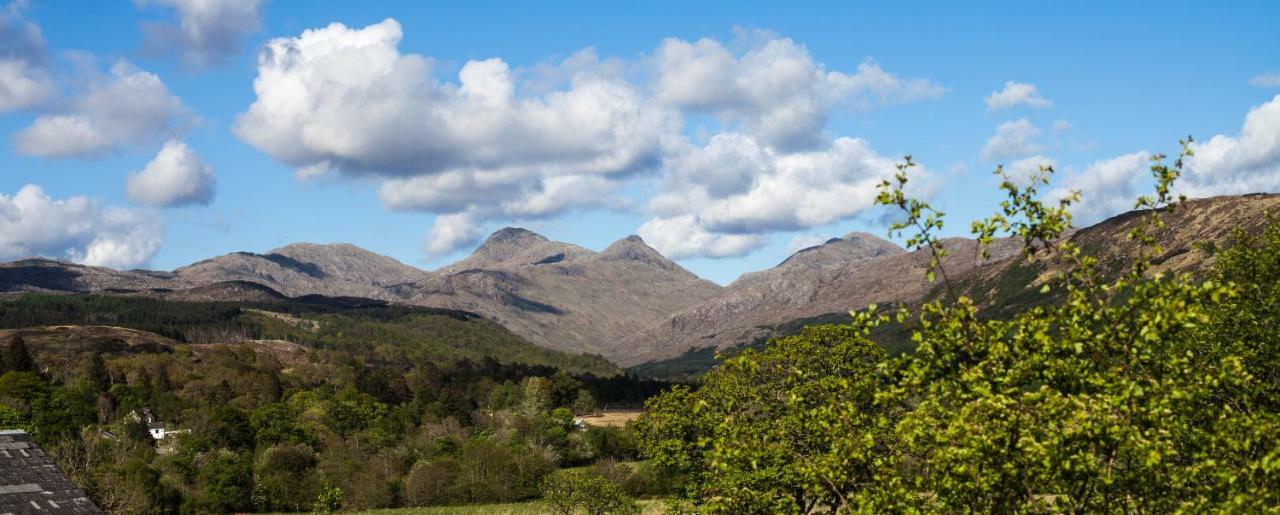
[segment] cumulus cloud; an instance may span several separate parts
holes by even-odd
[[[1029,157],[1017,160],[1004,167],[1006,173],[1014,184],[1024,187],[1030,185],[1033,177],[1040,173],[1042,167],[1051,167],[1056,166],[1055,160],[1041,155],[1036,155]]]
[[[482,228],[470,213],[455,213],[437,216],[428,232],[424,245],[424,249],[429,256],[441,256],[449,254],[461,248],[474,246],[484,235]]]
[[[981,151],[981,158],[988,160],[995,160],[1028,156],[1044,150],[1043,146],[1032,140],[1043,132],[1026,119],[1021,119],[1005,122],[998,126],[994,135],[988,139]]]
[[[694,215],[682,215],[676,217],[651,219],[640,226],[637,232],[645,241],[667,257],[674,259],[697,257],[722,258],[743,256],[763,246],[765,242],[764,238],[757,235],[735,234],[715,234],[704,229]]]
[[[177,140],[169,140],[157,154],[142,170],[130,174],[125,191],[130,200],[139,204],[158,207],[171,207],[195,204],[208,204],[213,198],[215,181],[212,168],[200,160],[199,156],[184,142]]]
[[[994,91],[984,99],[988,110],[993,111],[1009,108],[1020,105],[1024,105],[1034,108],[1044,108],[1053,106],[1052,101],[1041,96],[1036,86],[1032,84],[1012,81],[1007,81],[1002,90]]]
[[[1250,79],[1249,84],[1255,87],[1263,88],[1280,87],[1280,72],[1269,72],[1256,75]]]
[[[143,22],[142,27],[146,37],[145,50],[157,54],[173,54],[189,65],[196,67],[205,67],[217,64],[241,52],[245,38],[260,28],[261,7],[265,2],[261,0],[135,0],[139,6],[156,5],[174,9],[176,19],[166,23]]]
[[[621,206],[618,191],[646,173],[671,174],[670,163],[678,163],[682,174],[700,174],[697,191],[716,199],[737,195],[744,201],[760,203],[764,193],[748,194],[751,186],[787,155],[811,152],[804,144],[825,148],[823,129],[833,110],[906,102],[940,96],[946,89],[926,80],[900,78],[868,60],[854,74],[827,70],[793,41],[769,36],[742,52],[733,52],[714,40],[665,40],[654,53],[638,61],[602,60],[589,48],[562,61],[513,70],[500,58],[465,62],[454,78],[438,78],[431,58],[399,52],[402,29],[394,19],[361,28],[336,24],[268,42],[260,56],[254,87],[257,99],[234,123],[237,137],[296,169],[300,178],[324,174],[380,180],[379,197],[388,209],[424,211],[439,215],[427,238],[428,252],[436,256],[470,243],[480,226],[497,219],[538,219],[576,211]],[[728,141],[702,152],[692,152],[683,121],[688,114],[713,114],[744,139],[737,150]],[[723,207],[721,212],[697,213],[698,229],[713,232],[758,232],[770,229],[737,229],[737,208]],[[758,246],[758,238],[719,238],[711,235],[703,247],[728,255]],[[792,217],[777,225],[791,227],[809,222]],[[680,212],[660,215],[667,219],[692,214]],[[815,210],[802,218],[822,218]]]
[[[1136,152],[1114,158],[1098,160],[1078,172],[1067,175],[1060,187],[1050,192],[1048,197],[1054,200],[1066,197],[1071,192],[1080,192],[1080,201],[1072,207],[1072,214],[1076,225],[1083,226],[1092,224],[1114,215],[1133,209],[1137,198],[1150,190],[1152,185],[1149,170],[1151,154],[1144,152]]]
[[[895,160],[879,156],[861,139],[837,138],[827,149],[783,154],[744,134],[719,134],[702,147],[688,146],[669,157],[661,193],[651,200],[650,207],[656,217],[644,225],[654,238],[642,230],[641,235],[661,252],[670,256],[728,257],[752,250],[762,243],[761,234],[811,229],[862,215],[874,207],[878,183],[896,173]],[[913,172],[912,193],[927,197],[935,185],[933,174],[922,168]]]
[[[340,24],[306,31],[300,37],[273,39],[262,52],[254,88],[258,99],[238,119],[234,130],[239,137],[284,162],[299,168],[324,165],[349,173],[382,176],[416,176],[468,169],[511,173],[624,174],[652,165],[658,157],[660,137],[672,122],[669,112],[648,107],[634,87],[619,80],[586,74],[576,76],[568,87],[535,97],[515,97],[515,78],[502,60],[470,61],[463,66],[457,83],[439,83],[432,78],[432,61],[419,55],[400,53],[396,47],[402,35],[399,23],[390,19],[362,29],[352,29]]]
[[[45,43],[39,27],[22,16],[26,6],[26,2],[13,2],[0,9],[0,113],[14,110],[30,108],[41,104],[53,94],[54,86],[44,66],[46,58]]]
[[[110,75],[91,78],[86,88],[73,99],[65,112],[38,116],[32,124],[15,135],[13,141],[18,151],[25,154],[46,157],[95,157],[127,145],[151,142],[180,131],[189,114],[179,99],[171,93],[158,76],[138,69],[125,61],[120,61],[112,67]]]
[[[1187,161],[1187,170],[1179,187],[1180,191],[1188,195],[1197,197],[1228,194],[1239,194],[1259,192],[1280,192],[1280,94],[1271,100],[1251,109],[1247,114],[1239,136],[1217,135],[1192,147],[1196,155]]]
[[[651,59],[654,75],[653,88],[656,101],[682,110],[709,113],[729,122],[740,124],[745,131],[771,146],[782,149],[800,149],[818,145],[831,110],[841,106],[860,108],[940,97],[948,90],[925,79],[906,79],[890,74],[873,61],[863,62],[854,74],[826,70],[824,65],[815,61],[804,47],[787,38],[768,38],[737,55],[718,41],[704,38],[694,42],[672,38],[663,41]]]
[[[258,99],[238,118],[234,129],[238,137],[299,170],[303,177],[322,171],[383,179],[380,196],[390,209],[428,211],[444,215],[463,213],[473,225],[494,217],[550,217],[575,209],[599,206],[619,181],[660,163],[663,139],[676,130],[678,114],[650,103],[636,87],[608,73],[597,73],[590,54],[576,54],[555,72],[569,72],[551,88],[545,80],[535,85],[538,95],[517,95],[523,85],[505,62],[495,59],[466,62],[453,83],[434,80],[432,60],[419,55],[399,53],[401,26],[391,19],[357,30],[337,23],[293,38],[275,38],[263,49],[254,86]],[[429,237],[432,242],[463,240]],[[460,218],[443,218],[456,227]]]
[[[1174,193],[1197,197],[1265,192],[1269,193],[1280,192],[1280,94],[1271,100],[1251,109],[1246,116],[1241,131],[1237,136],[1217,135],[1193,146],[1194,156],[1186,160],[1184,174],[1175,185]],[[1079,191],[1083,198],[1073,212],[1079,224],[1088,224],[1132,209],[1138,196],[1148,194],[1153,190],[1154,183],[1150,171],[1150,153],[1145,151],[1097,161],[1079,172],[1067,174],[1062,183],[1050,196],[1057,199],[1071,191]]]
[[[0,195],[0,261],[33,256],[48,256],[96,266],[106,266],[121,269],[145,265],[159,248],[162,237],[162,228],[156,218],[145,213],[128,209],[102,206],[99,202],[80,196],[60,200],[51,198],[38,186],[28,184],[11,196]]]

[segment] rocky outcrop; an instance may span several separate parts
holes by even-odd
[[[595,353],[612,359],[622,337],[655,323],[674,311],[716,297],[722,288],[691,273],[659,254],[636,235],[619,240],[598,253],[575,245],[552,241],[526,230],[509,228],[497,231],[469,257],[443,269],[408,288],[401,300],[414,304],[476,312],[495,320],[536,344],[556,350]]]

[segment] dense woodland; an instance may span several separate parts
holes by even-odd
[[[742,349],[691,385],[638,380],[579,355],[566,371],[539,361],[559,357],[503,342],[501,328],[454,313],[430,313],[391,307],[244,306],[99,297],[26,296],[6,302],[0,321],[6,327],[76,323],[115,324],[153,331],[181,342],[161,349],[89,346],[47,357],[19,336],[5,347],[0,388],[0,425],[27,427],[104,509],[133,512],[319,511],[536,499],[561,514],[634,512],[634,497],[661,497],[673,512],[749,513],[882,512],[1263,512],[1280,503],[1280,220],[1255,235],[1239,230],[1198,276],[1156,273],[1163,216],[1180,204],[1170,193],[1182,166],[1155,159],[1156,194],[1138,201],[1144,221],[1129,236],[1141,250],[1126,267],[1106,270],[1067,237],[1073,197],[1046,203],[1037,195],[1052,169],[1027,182],[1002,175],[1007,198],[995,215],[972,225],[980,242],[1005,235],[1022,239],[1024,265],[992,284],[951,284],[942,265],[942,214],[903,193],[911,160],[883,187],[878,202],[901,209],[908,246],[935,255],[929,274],[940,286],[936,296],[913,306],[859,308],[838,324],[811,324],[793,335]],[[646,399],[644,416],[624,429],[575,425],[573,415]],[[275,353],[255,343],[205,344],[229,336],[297,341],[307,350],[300,355]],[[149,412],[181,433],[155,443],[138,414]],[[996,309],[979,312],[979,298],[996,298]]]
[[[166,512],[299,511],[511,501],[540,497],[543,479],[561,467],[589,467],[593,489],[607,476],[618,497],[667,494],[672,487],[638,459],[634,441],[627,429],[577,425],[573,417],[604,407],[634,407],[669,384],[626,376],[595,358],[559,354],[534,348],[486,321],[463,314],[384,306],[343,308],[290,305],[237,306],[227,303],[174,302],[126,297],[29,295],[3,302],[0,319],[5,326],[109,324],[153,331],[183,343],[159,347],[119,341],[46,342],[20,331],[5,346],[0,368],[0,426],[28,429],[100,506],[114,512]],[[301,354],[254,343],[206,344],[243,338],[278,338],[304,343]],[[149,416],[170,431],[164,440],[154,441],[147,431]],[[319,322],[318,327],[264,314],[267,309]],[[562,360],[573,372],[535,363]],[[453,357],[465,352],[482,358]]]

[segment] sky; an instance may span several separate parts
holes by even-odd
[[[1053,165],[1047,199],[1080,192],[1075,221],[1085,225],[1129,209],[1150,187],[1150,156],[1177,153],[1179,139],[1192,134],[1197,142],[1177,191],[1195,197],[1280,190],[1280,2],[983,2],[980,7],[952,2],[323,2],[280,0],[149,0],[87,3],[22,0],[0,5],[0,261],[38,255],[115,268],[170,269],[232,251],[264,252],[294,242],[348,242],[429,270],[467,256],[490,232],[513,225],[596,250],[633,233],[700,276],[724,284],[749,271],[772,267],[797,249],[857,230],[884,236],[891,213],[873,204],[877,186],[908,153],[915,159],[909,190],[947,213],[945,236],[965,236],[971,220],[991,214],[1001,197],[992,170],[1001,163],[1017,177]]]

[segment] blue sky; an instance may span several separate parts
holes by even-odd
[[[947,233],[963,236],[971,219],[988,213],[998,198],[990,172],[996,164],[1051,162],[1060,170],[1052,189],[1083,191],[1082,222],[1113,214],[1143,190],[1142,152],[1174,152],[1178,138],[1192,133],[1206,146],[1184,191],[1196,196],[1278,190],[1280,177],[1280,2],[984,2],[980,8],[949,2],[722,3],[648,2],[636,5],[597,2],[499,3],[228,1],[224,9],[198,13],[183,1],[78,3],[30,1],[5,8],[0,54],[35,86],[6,102],[0,65],[0,133],[0,259],[40,254],[100,264],[168,269],[237,249],[260,252],[295,241],[349,242],[424,268],[435,268],[469,253],[478,238],[509,224],[598,250],[633,232],[701,276],[723,283],[783,260],[796,246],[858,229],[884,235],[882,212],[864,206],[868,188],[894,159],[910,152],[922,166],[923,193],[950,215]],[[359,59],[325,59],[325,44],[348,45],[377,35],[383,39]],[[301,58],[259,67],[259,53],[274,39]],[[515,89],[496,105],[460,86],[505,84]],[[778,63],[811,67],[794,82],[760,68]],[[306,85],[307,107],[289,104],[294,80]],[[69,120],[94,124],[81,139],[66,137]],[[347,27],[305,40],[303,32],[333,23]],[[478,74],[469,82],[458,78],[464,67]],[[702,64],[710,75],[684,74]],[[299,168],[324,171],[300,178]]]

